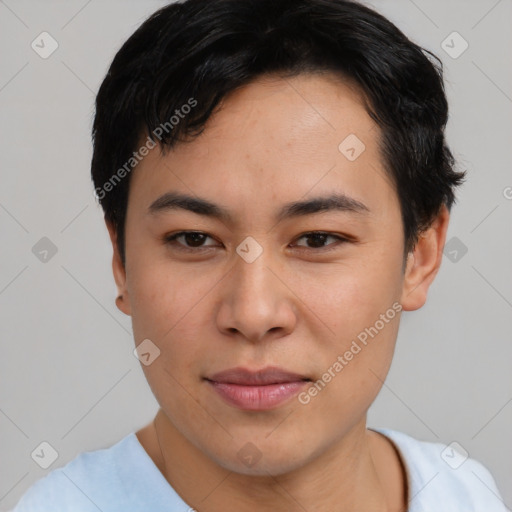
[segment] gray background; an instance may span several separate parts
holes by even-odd
[[[133,351],[130,320],[114,307],[116,292],[111,274],[111,249],[89,178],[90,140],[94,96],[117,49],[146,17],[165,2],[160,1],[0,0],[0,130],[1,150],[0,226],[2,237],[0,248],[0,377],[0,511],[8,510],[34,481],[84,451],[107,447],[150,421],[158,408]],[[369,416],[369,425],[398,429],[420,439],[447,443],[456,441],[491,470],[510,509],[512,505],[512,346],[510,342],[512,297],[512,242],[509,225],[512,206],[511,144],[512,73],[508,54],[512,45],[512,2],[508,0],[457,1],[427,0],[369,1],[414,40],[439,55],[445,64],[447,93],[452,107],[447,139],[461,167],[470,173],[454,209],[448,236],[452,240],[424,309],[403,315],[395,360],[388,378]],[[42,441],[47,441],[58,451],[58,459],[44,471],[29,456]],[[42,59],[31,47],[31,42],[45,30],[60,44],[50,58]],[[454,31],[458,31],[470,46],[459,58],[449,57],[440,44]],[[42,237],[48,237],[57,248],[57,254],[42,263],[31,250]],[[460,50],[460,42],[453,41],[454,50]]]

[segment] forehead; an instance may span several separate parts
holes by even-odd
[[[214,116],[209,119],[205,132],[201,139],[207,145],[211,142],[216,143],[221,139],[227,143],[233,143],[232,150],[245,149],[250,154],[266,148],[272,149],[281,148],[281,152],[288,152],[288,158],[293,157],[286,148],[295,147],[298,142],[305,143],[314,141],[318,149],[324,151],[330,148],[338,149],[337,141],[348,130],[364,138],[378,127],[366,112],[361,91],[352,83],[332,73],[310,73],[287,78],[274,75],[266,75],[232,92],[222,100]],[[318,137],[323,135],[326,139],[324,145],[318,146]]]
[[[179,191],[205,198],[225,198],[233,208],[240,212],[277,203],[294,201],[309,194],[316,195],[335,191],[365,202],[385,204],[386,200],[396,202],[393,188],[382,165],[378,142],[380,130],[367,113],[361,92],[351,83],[331,74],[309,74],[286,78],[265,76],[233,92],[224,99],[207,122],[201,135],[187,142],[179,143],[163,154],[155,149],[136,167],[130,188],[134,188],[134,195],[143,200],[146,208],[161,194],[170,191]]]

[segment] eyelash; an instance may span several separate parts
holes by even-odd
[[[175,246],[179,251],[191,253],[191,252],[196,253],[202,252],[214,247],[215,246],[209,246],[193,248],[187,247],[177,243],[177,238],[186,235],[191,234],[206,235],[204,236],[214,239],[206,233],[197,231],[183,231],[174,234],[165,236],[163,241],[168,245]],[[325,252],[333,250],[342,243],[352,242],[349,238],[334,234],[329,232],[319,231],[311,231],[303,234],[298,237],[297,240],[309,236],[322,235],[326,237],[331,237],[337,239],[338,243],[330,244],[325,248],[311,248],[300,246],[304,249],[309,250]],[[335,247],[329,247],[333,245]]]

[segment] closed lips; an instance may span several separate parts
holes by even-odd
[[[279,368],[272,367],[260,370],[252,371],[242,368],[234,368],[220,372],[206,378],[206,380],[219,383],[226,383],[244,386],[260,386],[293,382],[306,381],[312,380],[303,375],[287,371]]]

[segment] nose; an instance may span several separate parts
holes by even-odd
[[[241,338],[253,343],[260,342],[265,339],[285,336],[293,331],[297,322],[297,308],[295,302],[296,298],[290,286],[290,274],[286,272],[284,264],[266,247],[259,257],[250,263],[237,254],[233,265],[227,276],[223,279],[221,287],[221,305],[218,311],[217,321],[219,329],[224,333],[232,336],[237,335]]]

